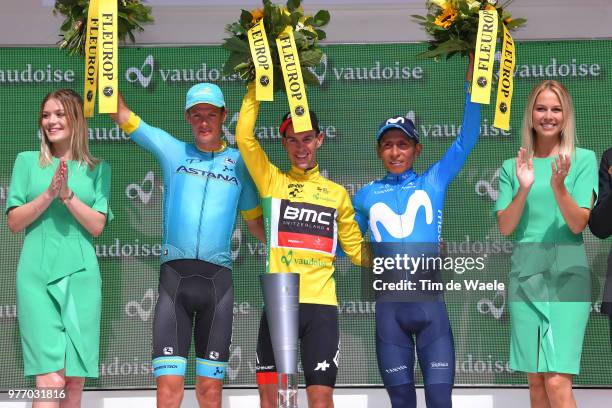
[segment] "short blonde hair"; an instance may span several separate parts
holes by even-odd
[[[575,154],[575,145],[577,141],[575,133],[575,114],[572,99],[567,89],[560,82],[553,80],[544,80],[534,87],[529,95],[523,119],[522,136],[522,147],[526,149],[528,158],[532,158],[534,154],[534,148],[537,136],[534,130],[532,116],[536,100],[539,94],[545,90],[549,90],[557,95],[561,104],[563,115],[563,120],[560,138],[559,154],[569,156]]]
[[[41,104],[38,123],[41,131],[41,139],[39,163],[43,167],[50,165],[53,157],[51,149],[51,143],[48,139],[42,125],[44,107],[47,101],[54,99],[60,103],[64,110],[66,116],[66,120],[71,132],[70,147],[72,160],[88,165],[91,170],[101,161],[90,154],[88,144],[88,126],[83,113],[83,101],[79,94],[70,89],[58,89],[46,95]]]

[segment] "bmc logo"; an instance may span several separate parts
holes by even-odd
[[[329,212],[322,211],[318,212],[316,210],[305,208],[298,208],[287,205],[284,212],[283,217],[285,220],[298,221],[315,222],[324,225],[329,226],[332,219],[333,221],[333,214]]]

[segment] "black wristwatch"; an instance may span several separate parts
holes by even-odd
[[[67,197],[63,199],[59,199],[63,202],[62,203],[66,204],[66,202],[71,200],[74,196],[75,195],[73,190],[72,190],[70,195]]]

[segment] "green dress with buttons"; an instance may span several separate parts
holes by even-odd
[[[515,230],[515,241],[509,277],[508,294],[511,329],[510,366],[513,370],[533,373],[550,372],[573,374],[579,373],[583,341],[591,305],[591,283],[589,266],[581,233],[575,234],[567,226],[556,200],[550,182],[554,157],[533,158],[535,180],[529,192],[521,218]],[[567,190],[576,204],[582,208],[591,208],[593,197],[598,191],[597,160],[593,151],[578,148],[571,158],[571,166],[564,182]],[[505,161],[500,172],[499,194],[495,207],[496,212],[505,209],[511,202],[518,191],[519,183],[516,173],[516,163],[514,158]]]
[[[63,203],[56,199],[27,229],[17,269],[16,281],[17,309],[21,342],[23,351],[25,376],[30,376],[53,372],[65,368],[65,376],[98,377],[98,371],[101,301],[101,277],[91,234],[76,220]],[[7,202],[6,211],[34,200],[47,189],[60,161],[55,157],[51,165],[42,168],[39,163],[39,152],[22,152],[16,157]],[[68,185],[78,199],[98,212],[106,214],[106,222],[113,218],[109,205],[111,170],[105,162],[101,162],[92,170],[85,164],[68,160]]]

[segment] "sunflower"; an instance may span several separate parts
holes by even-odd
[[[457,16],[457,13],[455,9],[451,7],[446,7],[443,11],[435,20],[434,24],[441,28],[448,29]]]
[[[264,13],[263,9],[259,8],[251,11],[252,19],[252,23],[256,23],[259,20],[264,17]]]

